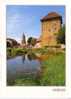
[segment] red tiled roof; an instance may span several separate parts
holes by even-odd
[[[59,13],[53,12],[49,12],[51,13],[47,13],[49,14],[45,16],[40,20],[43,21],[48,20],[56,18],[62,18],[61,15],[57,14]]]

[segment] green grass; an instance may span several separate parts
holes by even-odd
[[[20,79],[16,79],[15,81],[15,85],[18,86],[19,85],[20,86],[24,86],[22,85],[27,86],[32,86],[39,85],[40,84],[36,78],[29,77],[25,78],[24,77]]]
[[[37,53],[46,54],[48,52],[47,49],[41,48],[32,49],[28,48],[7,48],[7,58],[11,58],[16,56],[25,54],[28,53],[26,54],[33,53]]]
[[[65,84],[65,54],[63,53],[59,53],[61,54],[57,54],[53,56],[49,57],[47,61],[42,62],[43,67],[43,71],[42,76],[40,80],[41,85],[55,86],[64,86]]]
[[[21,48],[7,48],[7,58],[11,58],[19,55],[23,55],[23,54],[27,53],[28,49],[24,48],[25,49]]]

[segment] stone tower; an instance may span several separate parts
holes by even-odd
[[[62,25],[62,16],[55,12],[50,12],[52,13],[48,13],[48,15],[47,15],[41,19],[41,33],[42,31],[41,36],[41,46],[55,46],[57,44],[56,37],[57,34]]]

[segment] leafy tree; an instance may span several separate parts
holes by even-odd
[[[36,38],[30,37],[29,37],[27,41],[28,45],[30,45],[35,46],[36,42]]]
[[[28,45],[30,45],[32,40],[32,37],[29,37],[27,41]]]
[[[65,25],[63,25],[59,31],[57,37],[57,41],[58,43],[62,43],[65,44]]]
[[[31,41],[32,46],[35,46],[36,42],[36,38],[32,38],[32,43]]]

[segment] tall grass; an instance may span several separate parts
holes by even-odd
[[[65,84],[65,54],[63,53],[59,53],[61,54],[56,54],[53,56],[49,57],[47,61],[42,62],[43,70],[43,71],[40,81],[41,85],[55,86],[64,86]]]

